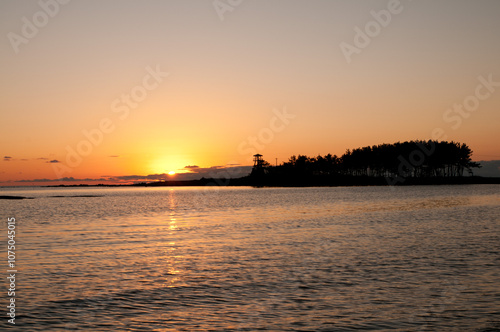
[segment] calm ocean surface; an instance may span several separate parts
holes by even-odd
[[[452,186],[297,188],[1,188],[0,195],[18,195],[36,197],[30,200],[0,200],[2,217],[0,243],[4,251],[0,274],[3,280],[0,330],[11,331],[344,331],[368,330],[417,331],[500,331],[500,185]],[[16,217],[16,323],[14,327],[7,323],[7,220]],[[100,197],[75,197],[95,194]]]

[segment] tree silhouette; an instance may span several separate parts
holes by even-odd
[[[413,141],[398,142],[391,144],[382,144],[353,149],[347,149],[345,153],[339,157],[329,154],[324,156],[310,157],[303,155],[291,156],[288,161],[274,167],[266,162],[267,174],[278,176],[302,178],[314,176],[392,177],[415,178],[448,177],[462,177],[465,169],[471,174],[473,169],[482,166],[471,160],[472,150],[464,143],[440,141],[426,141],[418,140]]]

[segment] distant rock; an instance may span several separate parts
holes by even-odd
[[[61,195],[57,195],[53,196],[48,196],[51,197],[56,198],[73,197],[71,198],[80,197],[104,197],[104,195],[71,195],[67,196]]]
[[[0,196],[0,199],[7,199],[14,200],[29,199],[33,199],[33,197],[14,196]]]

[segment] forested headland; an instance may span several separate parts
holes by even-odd
[[[376,145],[346,150],[344,154],[340,156],[328,154],[311,157],[304,155],[291,156],[288,161],[276,166],[272,166],[259,155],[254,156],[254,167],[249,178],[250,182],[265,185],[338,185],[349,184],[356,185],[371,184],[376,185],[380,184],[457,183],[468,182],[459,179],[466,177],[470,178],[473,174],[473,169],[482,166],[471,159],[473,151],[464,143],[441,141],[427,141],[418,140]]]

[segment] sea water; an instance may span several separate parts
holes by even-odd
[[[4,253],[0,278],[4,280],[1,293],[1,329],[15,331],[324,331],[388,330],[393,331],[500,331],[500,185],[470,185],[463,186],[361,187],[311,188],[189,187],[136,188],[1,188],[0,194],[34,197],[26,200],[1,200],[0,248]],[[7,218],[16,218],[16,258],[15,325],[8,323]]]

